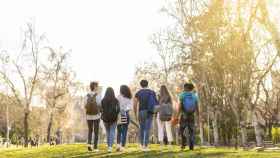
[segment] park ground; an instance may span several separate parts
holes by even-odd
[[[159,145],[151,145],[151,151],[145,152],[140,151],[136,144],[130,144],[125,152],[118,152],[106,153],[106,145],[100,145],[100,151],[97,153],[92,152],[88,152],[85,144],[67,144],[69,145],[49,146],[42,146],[38,148],[30,148],[26,149],[20,148],[4,149],[0,149],[0,158],[99,158],[103,157],[120,158],[280,158],[280,152],[272,152],[264,151],[260,152],[254,151],[243,151],[242,149],[236,150],[232,148],[213,148],[199,147],[192,151],[187,150],[185,151],[180,151],[180,148],[178,146],[174,146],[171,151],[167,148],[162,151],[159,150]]]

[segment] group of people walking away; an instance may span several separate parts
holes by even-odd
[[[162,84],[158,97],[154,91],[148,88],[148,80],[141,80],[140,84],[141,88],[133,97],[130,88],[126,85],[122,85],[120,88],[120,94],[116,97],[113,88],[109,87],[106,89],[104,97],[102,99],[97,82],[90,82],[90,92],[86,95],[85,104],[86,117],[88,126],[88,150],[98,152],[98,137],[100,120],[102,120],[106,130],[108,152],[112,152],[112,148],[115,140],[115,132],[117,128],[117,144],[116,151],[123,151],[125,148],[128,129],[130,119],[130,111],[134,111],[136,118],[139,122],[139,140],[141,151],[149,151],[148,145],[149,145],[150,130],[152,125],[153,119],[156,118],[158,129],[158,138],[162,149],[164,142],[164,135],[166,134],[170,149],[173,141],[172,130],[172,125],[179,123],[179,130],[182,141],[181,148],[183,151],[187,143],[187,137],[188,137],[190,150],[194,150],[195,134],[195,111],[199,115],[198,104],[198,96],[193,91],[195,86],[191,83],[186,83],[184,86],[184,90],[179,96],[179,108],[175,110],[171,96],[166,86]],[[94,139],[92,145],[92,134],[94,134]],[[188,131],[188,135],[186,135],[186,128]]]

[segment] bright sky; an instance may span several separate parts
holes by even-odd
[[[0,0],[0,48],[12,51],[18,50],[20,46],[21,32],[26,22],[31,21],[35,21],[36,28],[39,33],[45,33],[51,44],[56,47],[63,46],[66,50],[71,49],[71,64],[73,68],[77,73],[78,79],[86,83],[92,80],[98,80],[104,87],[108,86],[119,87],[120,84],[128,84],[132,79],[136,65],[155,56],[155,50],[148,40],[151,34],[168,25],[168,20],[166,16],[158,12],[164,4],[164,0],[46,0]]]

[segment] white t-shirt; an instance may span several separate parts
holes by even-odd
[[[100,113],[96,115],[88,115],[87,113],[86,118],[88,120],[95,120],[100,119],[101,115]],[[99,93],[96,97],[97,106],[100,106],[101,108],[101,96]],[[88,94],[92,96],[96,94],[96,92],[89,92]],[[84,102],[84,106],[85,106],[88,98],[87,99],[87,95],[86,94]]]
[[[130,111],[132,109],[132,105],[133,105],[132,99],[127,98],[121,95],[120,94],[117,98],[119,102],[120,106],[120,111],[123,112]]]

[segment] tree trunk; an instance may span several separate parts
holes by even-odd
[[[210,118],[209,109],[207,112],[207,126],[208,130],[207,135],[208,145],[212,144],[211,143],[211,142],[210,138],[211,140],[210,135]],[[207,107],[207,109],[208,109],[208,108]]]
[[[28,147],[28,134],[29,126],[28,121],[29,115],[29,111],[25,111],[24,116],[24,147]]]
[[[245,128],[242,124],[241,127],[241,137],[242,145],[244,148],[247,144],[247,133],[246,126]]]
[[[47,142],[50,143],[51,141],[51,130],[53,122],[53,113],[51,113],[50,118],[48,125],[47,132]]]
[[[204,142],[204,138],[203,125],[202,121],[200,121],[199,126],[200,135],[199,133],[201,145],[202,145],[206,144]]]
[[[258,147],[259,147],[263,146],[262,131],[262,130],[259,124],[256,114],[254,114],[253,119],[253,123],[255,132],[256,142]]]
[[[6,109],[6,137],[7,147],[9,147],[10,141],[9,142],[10,138],[9,140],[10,135],[9,131],[10,132],[9,114],[9,107],[7,104]]]
[[[214,141],[214,145],[217,146],[219,145],[219,140],[218,125],[218,117],[217,113],[214,112],[213,125],[213,129]]]

